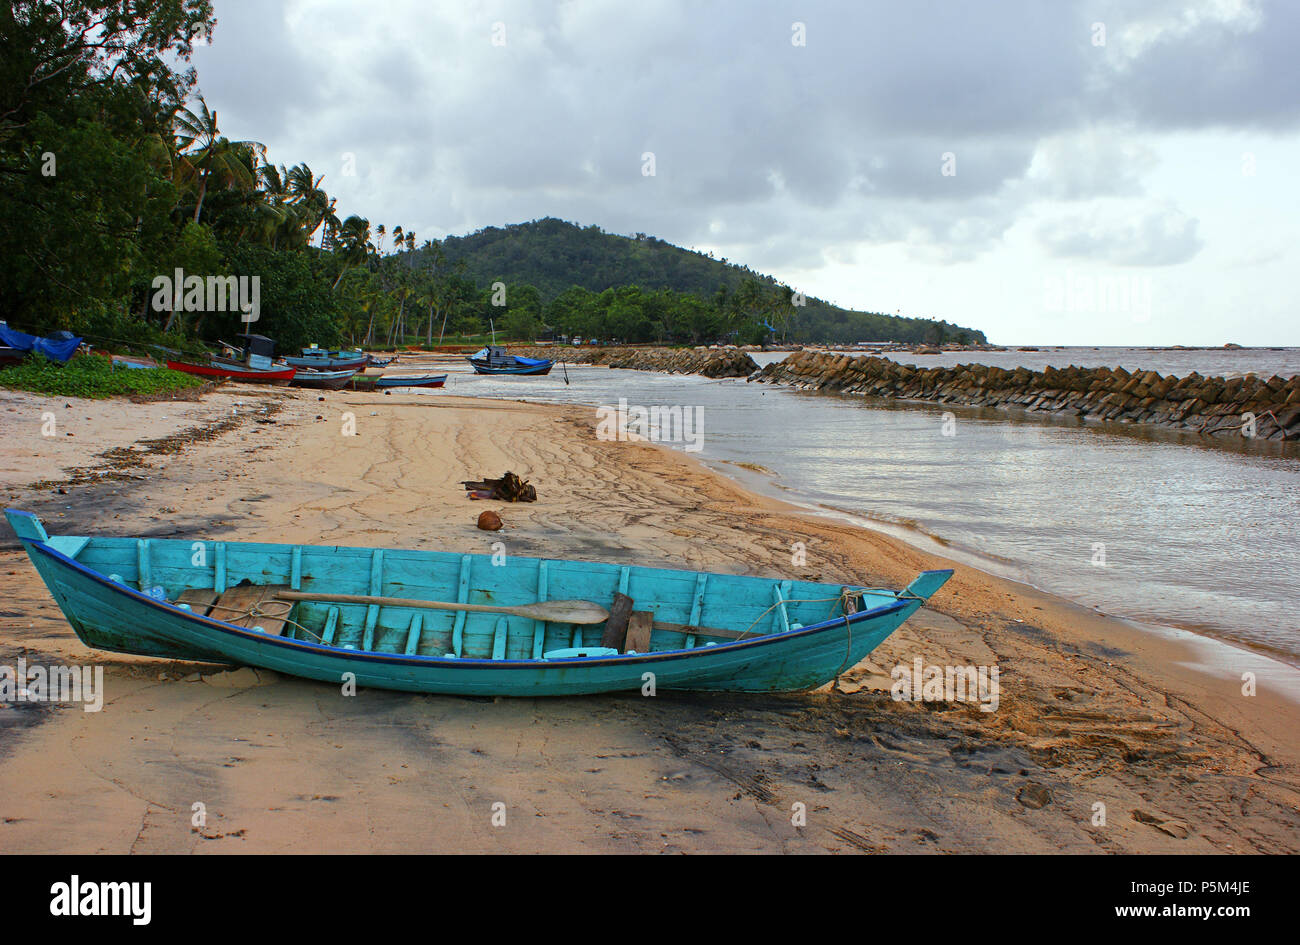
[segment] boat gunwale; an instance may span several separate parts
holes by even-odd
[[[920,598],[898,598],[893,602],[800,628],[759,635],[748,639],[684,649],[612,656],[578,657],[553,660],[539,659],[503,660],[421,655],[390,654],[372,650],[362,650],[286,638],[244,628],[185,610],[168,601],[161,601],[115,581],[63,554],[43,541],[23,538],[21,542],[113,591],[177,617],[232,635],[289,649],[395,665],[458,667],[470,669],[536,669],[549,666],[642,664],[690,658],[754,647],[830,631],[843,624],[850,627],[867,619],[886,616],[906,608]]]

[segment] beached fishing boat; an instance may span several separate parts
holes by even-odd
[[[287,386],[295,375],[297,369],[292,367],[261,370],[247,367],[239,367],[216,364],[205,365],[169,360],[165,363],[169,369],[204,377],[225,379],[255,383],[264,383],[276,386]]]
[[[652,679],[657,689],[787,691],[815,688],[862,660],[949,579],[951,570],[923,572],[903,592],[800,581],[513,556],[500,565],[489,555],[350,547],[49,535],[37,517],[10,509],[5,514],[40,575],[82,642],[94,648],[165,658],[252,666],[336,684],[352,672],[358,685],[420,692],[520,696],[568,695],[615,691],[639,692]]]
[[[504,347],[489,345],[467,358],[477,374],[492,375],[547,375],[554,363],[551,359],[538,359],[509,355]]]
[[[351,386],[357,390],[380,390],[404,387],[441,388],[445,386],[447,375],[423,374],[425,375],[357,375],[352,379]]]
[[[292,385],[306,388],[339,390],[347,386],[349,382],[356,374],[356,369],[347,369],[335,371],[324,371],[308,369],[298,369],[291,381]]]
[[[116,366],[131,369],[157,369],[161,366],[153,359],[126,355],[111,354],[106,356],[110,358],[112,364]]]
[[[350,359],[365,356],[365,352],[360,349],[324,349],[314,345],[301,348],[301,354],[306,357],[321,356],[326,356],[336,358],[346,358]]]
[[[287,357],[283,360],[295,367],[322,370],[360,369],[365,367],[369,357],[363,352],[351,352],[339,354],[332,354],[319,349],[318,351],[298,357]]]
[[[240,345],[224,343],[226,350],[223,354],[210,355],[209,368],[230,379],[283,386],[292,380],[296,369],[274,356],[275,342],[266,336],[251,334],[239,334]],[[174,369],[205,376],[213,376],[204,371],[198,370],[199,365],[178,366]]]

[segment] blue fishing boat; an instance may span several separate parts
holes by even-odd
[[[859,662],[949,579],[951,570],[922,572],[903,592],[802,581],[511,556],[501,565],[487,555],[374,548],[48,535],[36,516],[10,509],[5,514],[47,586],[82,642],[94,648],[166,658],[253,666],[335,684],[351,672],[360,686],[432,693],[520,696],[554,696],[657,688],[690,690],[795,691],[818,687]]]
[[[320,348],[310,354],[305,354],[299,357],[287,357],[283,359],[289,364],[298,368],[306,368],[325,371],[333,371],[351,368],[358,369],[364,368],[368,361],[368,356],[363,352],[329,353]]]
[[[445,386],[448,375],[423,374],[421,375],[358,375],[352,379],[351,384],[353,389],[366,391],[394,389],[404,387],[435,388],[441,388]]]
[[[339,390],[347,386],[358,371],[354,368],[333,371],[305,369],[298,369],[290,383],[295,386],[319,389]]]
[[[477,374],[492,375],[547,375],[554,363],[551,359],[538,359],[509,355],[504,347],[491,345],[484,348],[467,358]]]

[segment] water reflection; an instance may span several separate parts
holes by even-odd
[[[1142,620],[1191,628],[1300,659],[1300,594],[1296,528],[1300,520],[1300,463],[1295,444],[1213,440],[1178,432],[1031,415],[1032,422],[1019,422],[1004,411],[830,396],[731,381],[570,366],[568,386],[554,376],[541,379],[452,377],[448,386],[455,393],[567,403],[616,403],[619,397],[647,406],[703,406],[705,435],[701,457],[747,484],[809,505],[842,511],[911,537],[935,535],[957,556],[1104,611]],[[736,463],[758,464],[776,476],[748,473]],[[953,414],[952,436],[944,436],[944,412]]]

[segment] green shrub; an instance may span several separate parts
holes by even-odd
[[[167,369],[134,369],[112,363],[108,358],[94,355],[78,355],[63,365],[33,353],[21,364],[0,371],[0,388],[27,391],[52,396],[100,399],[116,396],[147,396],[170,393],[202,386],[205,382],[199,377]]]

